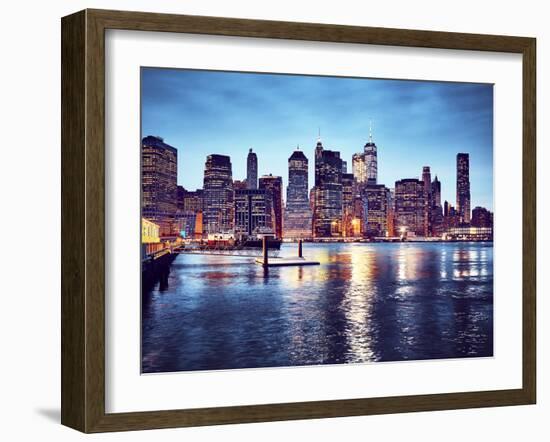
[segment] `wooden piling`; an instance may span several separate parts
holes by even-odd
[[[302,239],[299,239],[298,246],[298,256],[299,258],[303,258],[302,241]]]
[[[263,266],[267,267],[268,265],[268,243],[267,236],[263,236],[262,240],[263,256]]]

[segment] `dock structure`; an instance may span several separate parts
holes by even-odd
[[[303,256],[302,240],[299,240],[298,247],[298,257],[275,257],[269,257],[267,251],[267,239],[265,236],[262,243],[263,249],[262,258],[257,258],[255,263],[261,264],[264,268],[269,267],[294,266],[316,265],[320,265],[320,262],[306,259]]]

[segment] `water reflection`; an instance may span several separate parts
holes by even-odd
[[[181,255],[175,260],[163,291],[156,289],[144,295],[142,330],[143,372],[150,372],[284,366],[480,356],[491,356],[493,351],[493,252],[490,244],[463,243],[432,244],[405,243],[401,244],[306,244],[305,255],[321,262],[321,266],[272,268],[267,272],[247,258]],[[282,256],[296,254],[295,244],[282,248]]]

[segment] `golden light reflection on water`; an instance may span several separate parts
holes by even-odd
[[[272,268],[267,272],[248,258],[180,255],[172,268],[168,290],[152,292],[144,305],[143,360],[145,371],[162,371],[327,364],[453,357],[492,354],[492,248],[478,245],[460,244],[305,244],[304,256],[322,262],[319,266]],[[296,245],[283,245],[281,254],[296,256]]]
[[[346,290],[344,298],[342,302],[342,306],[347,322],[347,326],[345,332],[345,337],[349,348],[348,357],[348,362],[365,362],[374,360],[375,356],[372,347],[372,341],[373,337],[371,320],[372,312],[372,301],[376,288],[373,283],[373,281],[379,269],[375,260],[375,253],[371,250],[354,253],[353,246],[349,254],[351,265],[351,279],[349,288]]]
[[[419,267],[422,257],[422,252],[417,247],[402,244],[397,251],[397,262],[398,266],[397,273],[397,280],[400,282],[404,282],[418,279],[419,275]]]
[[[490,261],[487,250],[483,249],[479,250],[472,248],[454,250],[452,262],[453,268],[453,279],[456,280],[483,278],[491,277],[490,266]]]

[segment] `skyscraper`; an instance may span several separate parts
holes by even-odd
[[[223,155],[213,154],[207,156],[204,173],[203,206],[203,228],[206,233],[222,233],[232,230],[234,219],[234,196],[232,174],[232,168],[230,157]]]
[[[284,227],[283,234],[285,238],[307,238],[311,237],[311,221],[312,215],[309,202],[308,193],[308,160],[302,151],[296,149],[288,159],[288,183],[286,197],[286,208],[284,216]]]
[[[369,141],[365,144],[364,149],[365,160],[366,180],[368,184],[377,184],[377,146],[373,141],[372,134],[372,126],[370,126],[369,131]]]
[[[442,207],[441,200],[441,183],[438,179],[437,175],[436,175],[433,182],[432,183],[431,187],[432,201],[433,206],[441,208]]]
[[[390,192],[388,188],[381,184],[379,185],[372,184],[364,186],[362,193],[363,193],[364,208],[365,212],[364,234],[367,236],[386,236],[388,229],[388,212],[390,200]]]
[[[432,235],[439,237],[443,234],[444,230],[444,218],[442,209],[441,198],[441,183],[436,175],[434,179],[431,184],[431,225]]]
[[[365,154],[363,153],[355,153],[352,157],[352,172],[357,183],[361,184],[366,182],[366,175]]]
[[[283,232],[283,216],[282,193],[283,186],[281,177],[269,174],[259,178],[259,189],[264,189],[270,193],[272,199],[273,215],[273,230],[277,238],[281,239]]]
[[[431,180],[431,172],[429,166],[424,166],[423,168],[422,177],[424,193],[424,204],[425,208],[424,223],[424,236],[431,236],[431,210],[432,206],[431,189],[432,185]]]
[[[247,189],[258,189],[258,162],[256,152],[255,154],[250,147],[247,159]]]
[[[342,176],[342,233],[344,237],[350,237],[354,236],[354,208],[355,186],[355,180],[353,174],[343,173]]]
[[[469,153],[457,153],[457,170],[456,193],[456,208],[459,218],[459,222],[466,224],[470,223],[471,214],[470,207],[471,203],[469,173]]]
[[[341,231],[342,215],[342,161],[340,157],[340,153],[335,151],[324,150],[320,138],[316,147],[315,172],[315,189],[313,223],[313,231],[314,237],[324,237],[339,236]]]
[[[424,182],[416,179],[403,179],[395,182],[395,211],[394,215],[395,219],[395,229],[397,234],[402,235],[406,232],[411,232],[416,235],[423,236],[425,231],[425,219],[424,188]]]
[[[160,236],[177,234],[177,228],[174,223],[177,207],[177,149],[165,143],[162,138],[153,136],[145,136],[142,141],[142,217],[146,218],[159,226]]]

